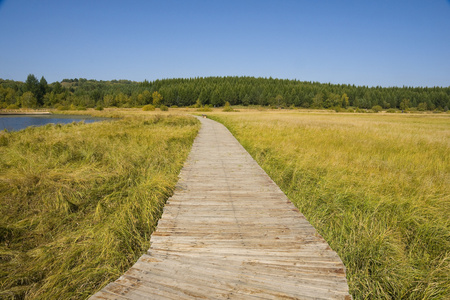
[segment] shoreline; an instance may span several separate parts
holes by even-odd
[[[51,112],[46,111],[42,112],[1,112],[0,110],[0,116],[3,115],[51,115]]]

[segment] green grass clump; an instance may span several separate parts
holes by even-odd
[[[156,107],[155,109],[155,106],[149,104],[144,106],[143,106],[142,110],[145,111],[155,111]]]
[[[227,101],[224,106],[223,111],[224,112],[233,112],[235,111],[231,106],[229,102]]]
[[[214,118],[224,123],[341,257],[347,269],[347,276],[350,290],[355,299],[450,299],[450,120],[448,116],[417,115],[311,114],[268,112],[235,114],[215,113]]]
[[[73,123],[65,126],[55,125],[25,129],[19,132],[0,133],[0,233],[0,299],[84,299],[126,271],[150,246],[150,236],[161,213],[165,201],[171,194],[176,183],[178,174],[199,128],[199,122],[190,116],[172,116],[151,115],[124,118],[119,120],[89,124]]]

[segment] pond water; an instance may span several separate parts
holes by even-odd
[[[9,131],[16,131],[24,129],[30,126],[40,126],[45,125],[50,123],[57,124],[68,124],[74,122],[78,122],[83,121],[86,123],[91,123],[99,121],[105,120],[105,118],[97,118],[89,116],[73,115],[0,115],[0,131],[6,129]]]

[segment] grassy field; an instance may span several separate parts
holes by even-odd
[[[275,181],[341,257],[347,268],[347,276],[351,292],[355,299],[449,299],[450,292],[450,115],[414,115],[305,113],[277,111],[226,113],[216,111],[207,114],[226,125],[249,152]]]
[[[352,114],[266,110],[260,111],[240,108],[241,112],[224,113],[217,109],[207,115],[224,123],[338,253],[346,265],[350,289],[355,299],[448,299],[450,291],[450,115]],[[171,194],[181,167],[199,127],[198,122],[187,116],[173,115],[173,112],[196,113],[195,109],[172,109],[167,112],[144,112],[140,109],[119,110],[107,108],[103,111],[81,111],[76,113],[113,117],[115,121],[90,124],[51,125],[10,133],[0,132],[0,270],[0,299],[84,299],[105,284],[121,275],[149,246],[149,237],[161,212],[165,200]]]
[[[149,247],[150,236],[161,213],[164,202],[172,192],[179,172],[199,128],[199,122],[192,117],[135,111],[133,115],[115,120],[91,124],[75,123],[64,126],[54,125],[28,129],[18,132],[0,132],[0,299],[84,299],[110,281],[115,279],[133,264]],[[97,112],[99,116],[122,117],[124,113],[112,111]]]

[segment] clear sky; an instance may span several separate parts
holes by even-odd
[[[125,79],[136,81],[175,78],[218,76],[254,76],[373,86],[450,86],[450,0],[379,0],[375,1],[355,0],[237,0],[141,0],[84,0],[72,1],[50,0],[0,0],[0,78],[25,81],[28,74],[45,77],[48,82],[60,81],[65,78],[82,78],[102,80]]]

